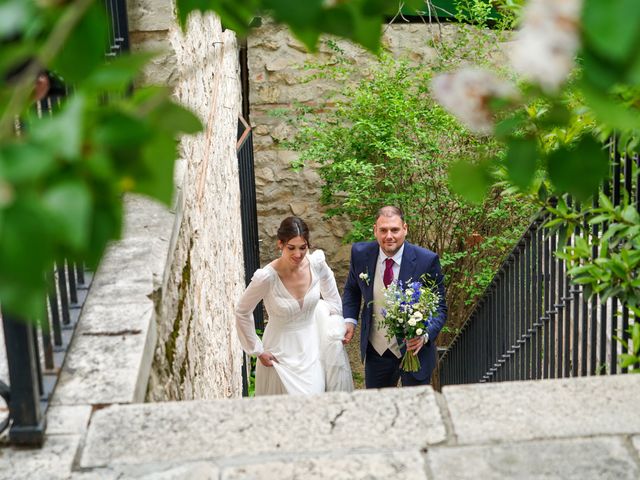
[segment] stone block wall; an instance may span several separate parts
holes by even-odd
[[[156,57],[144,68],[138,80],[139,84],[173,85],[176,81],[177,71],[176,57],[169,38],[171,30],[175,24],[174,15],[174,0],[127,0],[127,8],[130,36],[131,49],[133,52],[150,51],[157,53]]]
[[[223,32],[218,18],[212,15],[191,15],[185,34],[172,26],[169,37],[176,57],[175,97],[200,117],[205,130],[200,134],[183,138],[180,145],[181,159],[176,167],[177,186],[175,226],[162,291],[162,298],[157,301],[159,311],[158,341],[148,393],[149,400],[220,398],[241,396],[242,353],[235,330],[234,305],[244,288],[244,279],[240,211],[240,197],[236,148],[237,123],[241,105],[237,43],[232,31]]]
[[[343,218],[323,219],[325,211],[320,202],[321,179],[313,167],[295,173],[289,166],[299,155],[283,147],[282,142],[293,138],[297,129],[287,122],[287,116],[273,115],[300,103],[312,107],[340,85],[325,79],[306,81],[312,72],[304,68],[305,63],[324,63],[330,61],[333,51],[323,42],[316,54],[309,54],[301,44],[293,38],[286,28],[267,21],[261,27],[254,30],[248,40],[248,62],[250,86],[251,123],[254,129],[256,184],[262,264],[266,263],[276,255],[276,231],[280,221],[288,215],[299,215],[309,223],[312,243],[326,251],[328,260],[335,272],[341,287],[347,274],[350,246],[342,243],[350,224]],[[430,63],[438,53],[429,43],[436,36],[456,34],[456,26],[448,24],[426,24],[394,24],[385,26],[382,42],[386,50],[396,58],[401,57],[416,63]],[[374,58],[371,54],[347,41],[335,40],[347,61],[357,65],[362,76],[354,81],[366,76]]]

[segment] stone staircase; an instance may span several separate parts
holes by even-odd
[[[111,247],[97,273],[47,416],[47,437],[42,449],[21,449],[0,445],[0,479],[296,479],[472,479],[515,478],[640,479],[640,417],[637,408],[640,391],[640,375],[599,376],[570,379],[446,386],[441,394],[428,387],[333,393],[310,397],[287,396],[156,403],[143,403],[155,336],[155,316],[149,296],[156,288],[169,243],[164,233],[173,221],[160,207],[139,197],[127,201],[127,226],[124,239]],[[115,281],[116,271],[128,278]]]

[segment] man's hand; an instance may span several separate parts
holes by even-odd
[[[411,351],[415,357],[418,353],[424,345],[425,344],[425,340],[424,336],[421,336],[410,339],[407,340],[407,350]]]
[[[354,324],[349,322],[345,322],[346,331],[342,343],[344,344],[348,344],[351,340],[353,337],[355,331],[355,327],[356,327]]]
[[[268,352],[263,352],[262,354],[258,356],[259,359],[264,366],[269,367],[273,367],[274,362],[279,363],[275,356],[272,353]]]

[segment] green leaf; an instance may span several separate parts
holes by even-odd
[[[352,39],[360,44],[373,53],[378,53],[381,45],[382,27],[382,16],[365,16],[360,14],[355,16],[355,30]]]
[[[140,176],[134,187],[134,191],[148,195],[168,205],[170,204],[173,192],[173,172],[174,162],[177,156],[177,142],[171,137],[164,135],[157,135],[153,141],[144,146],[142,154],[144,164],[146,168],[145,174]]]
[[[605,209],[611,211],[613,211],[615,208],[609,197],[602,192],[600,192],[598,197],[600,206]]]
[[[637,362],[640,362],[640,358],[634,355],[626,354],[627,353],[622,353],[619,357],[619,363],[621,368],[627,368]]]
[[[451,165],[449,171],[449,181],[453,190],[464,198],[473,203],[481,203],[484,199],[492,181],[488,166],[486,162],[472,163],[464,160],[460,160]]]
[[[636,350],[640,349],[640,322],[637,321],[639,319],[636,319],[636,322],[631,326],[629,328],[631,336],[633,343],[636,348]]]
[[[588,105],[593,111],[599,120],[612,128],[624,131],[629,129],[640,128],[640,112],[636,109],[631,109],[615,98],[607,94],[607,90],[604,90],[582,81],[581,88]]]
[[[21,191],[10,207],[4,210],[4,227],[0,235],[0,264],[2,268],[0,272],[18,284],[35,285],[41,283],[44,269],[49,267],[49,263],[53,257],[49,218],[40,200],[30,192]]]
[[[614,218],[610,215],[606,214],[602,214],[592,218],[587,222],[592,225],[594,224],[598,224],[611,221]]]
[[[81,20],[72,31],[60,53],[56,58],[53,69],[67,81],[71,83],[79,83],[98,67],[104,64],[105,58],[105,53],[109,48],[107,26],[110,23],[106,16],[103,4],[96,0]]]
[[[107,148],[116,148],[133,147],[137,150],[138,147],[153,136],[153,130],[146,120],[137,118],[124,112],[115,111],[113,112],[104,112],[107,114],[97,127],[94,136],[96,142],[103,145]]]
[[[186,134],[194,134],[202,131],[203,126],[199,118],[192,112],[186,108],[180,105],[167,100],[156,109],[153,114],[154,123],[153,124],[155,128],[161,129],[173,135],[181,133]]]
[[[5,178],[13,183],[30,182],[41,178],[53,170],[55,162],[54,157],[45,149],[31,143],[19,143],[15,142],[7,145],[0,149],[0,176]]]
[[[595,194],[603,179],[607,176],[609,168],[608,157],[601,144],[589,137],[583,137],[575,148],[570,150],[563,147],[551,153],[547,159],[548,170],[551,181],[559,192],[569,193],[579,200],[585,200]]]
[[[582,12],[582,27],[588,43],[602,55],[622,63],[631,56],[636,54],[640,30],[640,3],[636,0],[585,0]]]
[[[100,90],[107,89],[118,91],[123,91],[131,85],[136,76],[138,76],[143,67],[156,55],[151,52],[139,52],[122,54],[97,68],[86,80],[84,86],[86,88],[92,88]]]
[[[530,186],[536,171],[538,157],[537,142],[533,139],[512,139],[508,141],[507,154],[505,161],[510,181],[524,192]]]
[[[75,159],[80,156],[81,145],[83,137],[83,118],[85,99],[83,95],[79,93],[73,95],[64,107],[61,112],[55,114],[50,118],[45,118],[33,123],[32,130],[32,138],[44,148],[55,155],[60,155],[67,159]]]
[[[502,139],[506,139],[515,133],[522,125],[527,119],[527,115],[524,110],[520,109],[515,113],[503,119],[496,123],[495,130],[494,132],[497,138]]]
[[[622,212],[622,217],[625,221],[629,223],[636,224],[640,223],[640,216],[636,208],[632,205],[627,205]]]
[[[107,198],[103,195],[94,197],[96,205],[91,220],[90,230],[91,234],[90,242],[91,248],[87,255],[86,259],[88,267],[93,269],[97,268],[98,264],[109,241],[119,238],[121,232],[122,220],[122,203],[119,196],[112,196]]]
[[[53,233],[65,242],[73,249],[80,251],[88,248],[90,218],[92,209],[91,193],[85,184],[79,180],[69,179],[54,185],[43,194],[43,203],[56,229]]]
[[[350,38],[353,34],[355,27],[355,22],[350,9],[345,8],[341,5],[336,6],[338,7],[330,8],[324,12],[321,17],[321,25],[323,30],[342,37]]]

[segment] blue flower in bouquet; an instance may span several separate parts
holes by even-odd
[[[430,319],[437,311],[440,299],[433,282],[425,281],[404,282],[396,280],[386,288],[384,295],[384,304],[382,310],[382,323],[387,329],[388,338],[398,337],[404,340],[421,336],[426,332]],[[419,370],[420,364],[418,357],[407,350],[401,361],[400,367],[404,370],[410,372]]]

